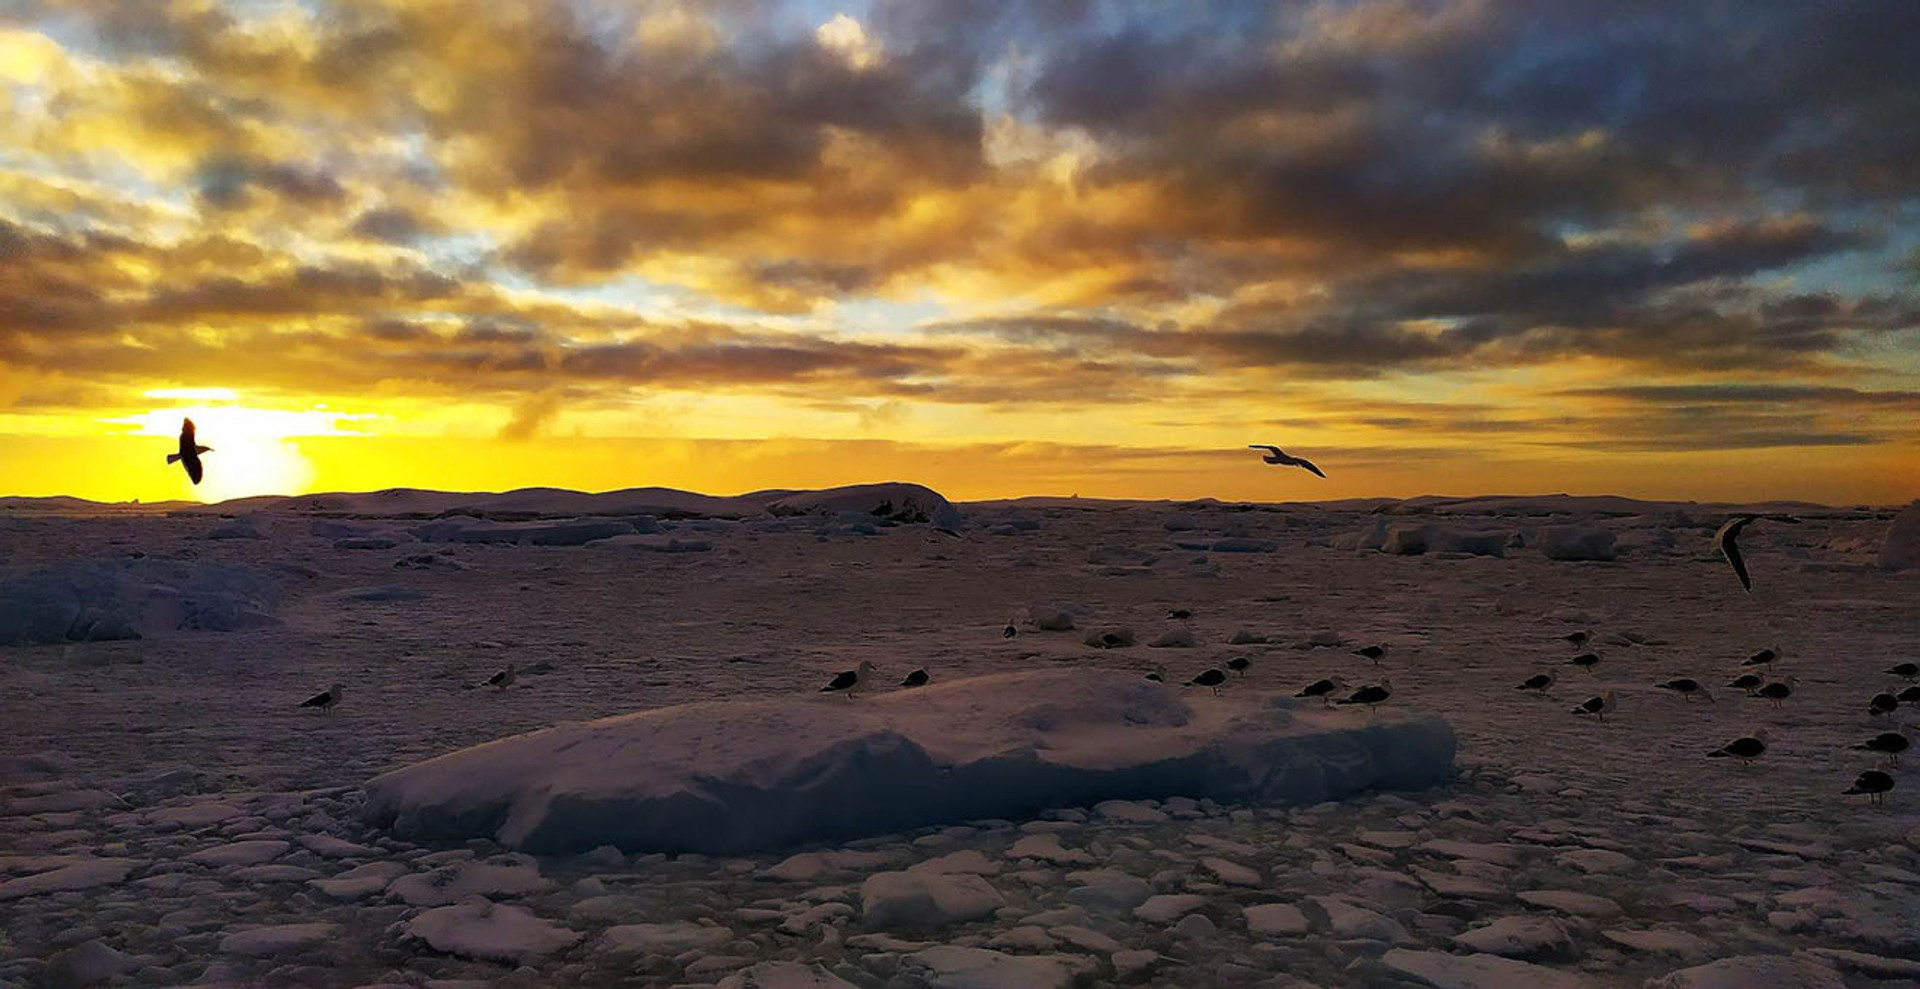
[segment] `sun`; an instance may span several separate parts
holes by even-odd
[[[148,397],[181,400],[183,404],[108,421],[135,425],[137,435],[176,440],[184,418],[195,421],[198,443],[211,449],[203,456],[205,471],[202,482],[196,486],[177,465],[167,465],[163,457],[176,449],[171,442],[156,443],[152,459],[166,497],[212,502],[262,495],[298,494],[308,491],[316,476],[314,467],[294,442],[295,437],[344,434],[339,422],[363,417],[328,411],[324,407],[304,410],[268,409],[239,404],[239,395],[226,389],[166,389],[147,392]]]

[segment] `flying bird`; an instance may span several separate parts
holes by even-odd
[[[1733,680],[1728,682],[1727,687],[1744,690],[1749,696],[1753,696],[1758,688],[1765,682],[1763,677],[1756,673],[1748,673],[1737,677]]]
[[[1901,677],[1910,681],[1920,678],[1920,665],[1912,662],[1903,662],[1883,671],[1890,675]]]
[[[1196,686],[1209,687],[1217,697],[1221,685],[1226,682],[1226,675],[1221,669],[1211,668],[1195,676],[1183,686],[1189,687]]]
[[[1388,653],[1387,647],[1382,644],[1372,644],[1351,651],[1353,654],[1370,659],[1377,667]]]
[[[1697,693],[1708,701],[1712,703],[1713,697],[1704,685],[1691,678],[1680,677],[1656,684],[1656,687],[1674,691],[1682,696],[1684,700],[1690,702]]]
[[[900,687],[911,688],[923,686],[930,682],[930,676],[924,668],[919,668],[910,672],[900,683]]]
[[[863,660],[856,669],[838,673],[820,692],[844,692],[847,697],[852,698],[854,691],[863,680],[873,675],[878,670],[871,662]]]
[[[1250,666],[1250,657],[1244,656],[1237,656],[1228,660],[1227,664],[1227,668],[1237,674],[1243,676]]]
[[[1872,696],[1868,703],[1869,714],[1873,716],[1879,716],[1895,713],[1899,708],[1900,702],[1895,694],[1888,692],[1882,692]]]
[[[1911,747],[1911,741],[1904,732],[1916,730],[1916,726],[1910,724],[1902,727],[1902,731],[1882,733],[1860,744],[1852,747],[1857,750],[1880,752],[1888,757],[1885,765],[1889,768],[1897,767],[1899,754]]]
[[[1575,656],[1568,661],[1566,665],[1573,665],[1581,668],[1592,674],[1595,668],[1600,661],[1600,657],[1596,653],[1586,652]]]
[[[1859,774],[1852,786],[1843,792],[1846,795],[1868,795],[1870,804],[1884,802],[1884,795],[1894,788],[1894,779],[1887,773],[1877,770],[1869,770]]]
[[[1297,698],[1321,697],[1326,706],[1331,707],[1333,703],[1331,696],[1335,691],[1344,689],[1347,685],[1343,678],[1337,677],[1319,679],[1293,695]]]
[[[1365,686],[1335,703],[1343,705],[1362,704],[1369,706],[1370,710],[1377,710],[1378,705],[1389,699],[1392,694],[1391,680],[1383,679],[1377,684]]]
[[[1518,685],[1515,689],[1543,694],[1555,684],[1555,677],[1549,672],[1542,672],[1528,678]]]
[[[1249,444],[1248,449],[1265,450],[1270,452],[1263,458],[1264,462],[1271,465],[1300,467],[1322,478],[1327,477],[1317,466],[1307,459],[1292,456],[1284,453],[1278,446],[1258,444]]]
[[[1589,698],[1573,709],[1571,713],[1578,714],[1592,715],[1603,722],[1605,714],[1612,712],[1616,706],[1616,696],[1614,691],[1609,690],[1601,695]]]
[[[313,696],[300,703],[299,708],[315,708],[325,711],[329,711],[338,705],[342,700],[343,692],[340,684],[336,683],[331,685],[328,689]]]
[[[1709,757],[1719,758],[1727,757],[1740,759],[1744,764],[1749,764],[1767,751],[1767,729],[1757,729],[1752,735],[1734,739],[1717,750],[1708,753]]]
[[[1755,694],[1769,699],[1775,708],[1780,707],[1782,702],[1793,693],[1793,689],[1797,682],[1797,677],[1790,676],[1782,681],[1776,681],[1763,685]]]
[[[1723,555],[1734,571],[1745,591],[1751,593],[1752,581],[1737,542],[1738,535],[1743,528],[1763,516],[1751,513],[1742,513],[1731,518],[1720,527],[1713,536],[1712,543]],[[1794,524],[1800,520],[1789,516],[1773,516],[1770,520]]]
[[[199,454],[213,451],[210,447],[197,445],[195,425],[190,418],[184,418],[179,438],[178,452],[167,455],[166,461],[169,465],[180,461],[193,484],[197,485],[203,479],[203,467]]]

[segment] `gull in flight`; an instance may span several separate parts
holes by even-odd
[[[1762,516],[1752,513],[1742,513],[1731,518],[1720,527],[1713,536],[1712,545],[1719,550],[1731,566],[1745,591],[1751,593],[1752,581],[1737,542],[1737,537],[1742,529]],[[1769,520],[1797,524],[1799,520],[1790,516],[1771,516]]]
[[[1249,444],[1248,449],[1265,450],[1270,452],[1263,459],[1264,463],[1281,466],[1293,466],[1300,467],[1322,478],[1327,477],[1317,466],[1307,459],[1289,455],[1276,446],[1259,444]]]
[[[179,436],[178,452],[167,455],[166,460],[169,465],[180,461],[194,485],[200,483],[203,477],[203,466],[199,455],[206,452],[212,452],[212,448],[196,444],[195,426],[191,418],[185,418]]]

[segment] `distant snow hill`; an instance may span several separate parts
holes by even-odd
[[[511,848],[541,853],[577,852],[608,844],[633,852],[744,853],[976,819],[1023,818],[1052,806],[1089,806],[1105,800],[1182,796],[1272,804],[1312,804],[1371,789],[1420,789],[1443,783],[1452,770],[1455,733],[1439,716],[1399,710],[1326,712],[1285,698],[1246,691],[1219,697],[1143,680],[1136,672],[1082,668],[998,674],[848,699],[833,694],[699,702],[542,730],[472,747],[381,775],[366,784],[368,818],[411,840],[492,838]]]
[[[924,485],[905,482],[883,482],[810,491],[771,489],[730,496],[716,496],[661,487],[632,488],[596,493],[540,487],[498,492],[448,492],[408,488],[375,491],[243,498],[212,504],[169,502],[152,504],[95,502],[73,497],[0,497],[0,512],[91,515],[104,513],[169,511],[190,514],[293,513],[322,516],[408,518],[459,516],[500,520],[646,515],[664,518],[745,518],[770,513],[778,515],[864,514],[900,521],[934,521],[957,517],[949,500]]]

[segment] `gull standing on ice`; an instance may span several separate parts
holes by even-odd
[[[1915,731],[1919,726],[1908,724],[1902,726],[1900,731],[1882,733],[1860,744],[1852,747],[1857,750],[1880,752],[1888,757],[1885,764],[1888,768],[1897,768],[1899,754],[1907,750],[1911,745],[1911,741],[1905,733]]]
[[[900,687],[911,688],[923,686],[930,682],[930,676],[924,668],[919,668],[910,672],[900,683]]]
[[[1872,696],[1868,703],[1869,714],[1875,717],[1894,713],[1898,711],[1900,702],[1895,694],[1888,692],[1882,692]]]
[[[1549,672],[1542,672],[1528,678],[1514,689],[1543,694],[1552,687],[1555,682],[1555,677]]]
[[[1237,656],[1228,660],[1226,667],[1237,675],[1244,676],[1246,671],[1250,666],[1250,657],[1246,656]]]
[[[330,711],[339,704],[342,699],[343,693],[341,684],[335,683],[325,690],[303,701],[299,706],[303,708],[315,708],[325,711]]]
[[[491,686],[503,691],[514,683],[517,677],[517,670],[515,665],[510,663],[507,667],[493,674],[479,685],[482,686]]]
[[[878,670],[871,662],[863,660],[855,670],[844,671],[836,675],[820,692],[843,692],[850,700],[855,690],[862,681],[872,676]]]
[[[1911,686],[1902,690],[1896,697],[1897,700],[1904,703],[1920,705],[1920,686]]]
[[[1883,803],[1885,794],[1893,789],[1895,780],[1888,774],[1878,770],[1870,770],[1859,774],[1852,786],[1843,792],[1846,795],[1868,795],[1870,804]]]
[[[1183,686],[1189,687],[1196,686],[1202,686],[1210,688],[1214,695],[1218,696],[1220,686],[1226,682],[1226,674],[1218,668],[1210,668],[1195,676]]]
[[[1616,696],[1614,691],[1609,690],[1599,696],[1591,697],[1573,709],[1571,713],[1578,714],[1593,715],[1599,720],[1604,721],[1604,716],[1614,710],[1616,706]]]
[[[1757,689],[1765,683],[1764,678],[1755,673],[1748,673],[1737,677],[1728,683],[1728,687],[1744,690],[1750,696],[1754,696]]]
[[[1573,647],[1577,649],[1584,646],[1591,636],[1591,632],[1584,630],[1578,630],[1560,637],[1564,640],[1572,644]]]
[[[1369,659],[1374,665],[1379,666],[1389,650],[1384,644],[1372,644],[1351,651],[1353,654]]]
[[[1588,652],[1577,655],[1568,661],[1567,665],[1572,665],[1582,668],[1590,674],[1594,674],[1594,669],[1600,661],[1600,657],[1596,653]]]
[[[1752,760],[1762,755],[1767,749],[1767,730],[1763,728],[1755,731],[1752,735],[1740,737],[1729,742],[1719,749],[1708,753],[1708,757],[1719,758],[1727,757],[1740,759],[1743,763],[1751,764]]]
[[[167,464],[181,463],[192,482],[196,485],[200,483],[203,477],[203,466],[199,455],[206,452],[212,452],[212,448],[196,444],[196,427],[190,418],[184,418],[179,437],[178,452],[166,455]]]
[[[1156,683],[1164,683],[1165,679],[1165,672],[1164,667],[1156,666],[1143,676],[1143,680]]]
[[[1910,681],[1920,678],[1920,665],[1912,662],[1903,662],[1883,671],[1887,674],[1900,677]]]
[[[1331,677],[1316,681],[1295,694],[1295,698],[1321,697],[1326,707],[1333,706],[1332,695],[1335,691],[1345,689],[1347,684],[1343,678],[1337,677]]]
[[[1784,700],[1792,695],[1794,686],[1798,683],[1797,677],[1789,676],[1785,680],[1772,682],[1761,687],[1755,694],[1769,699],[1775,708],[1779,708]]]
[[[1685,701],[1691,702],[1693,696],[1697,694],[1712,702],[1714,698],[1704,685],[1693,679],[1683,677],[1673,679],[1657,684],[1656,687],[1674,691],[1682,696]]]
[[[1384,678],[1377,684],[1365,686],[1335,703],[1343,705],[1364,704],[1376,712],[1378,705],[1389,699],[1392,694],[1392,686],[1390,680]]]
[[[1248,449],[1265,450],[1270,452],[1262,460],[1268,464],[1282,466],[1293,466],[1300,467],[1322,478],[1327,477],[1317,466],[1307,459],[1292,456],[1285,453],[1277,446],[1260,444],[1249,444]]]

